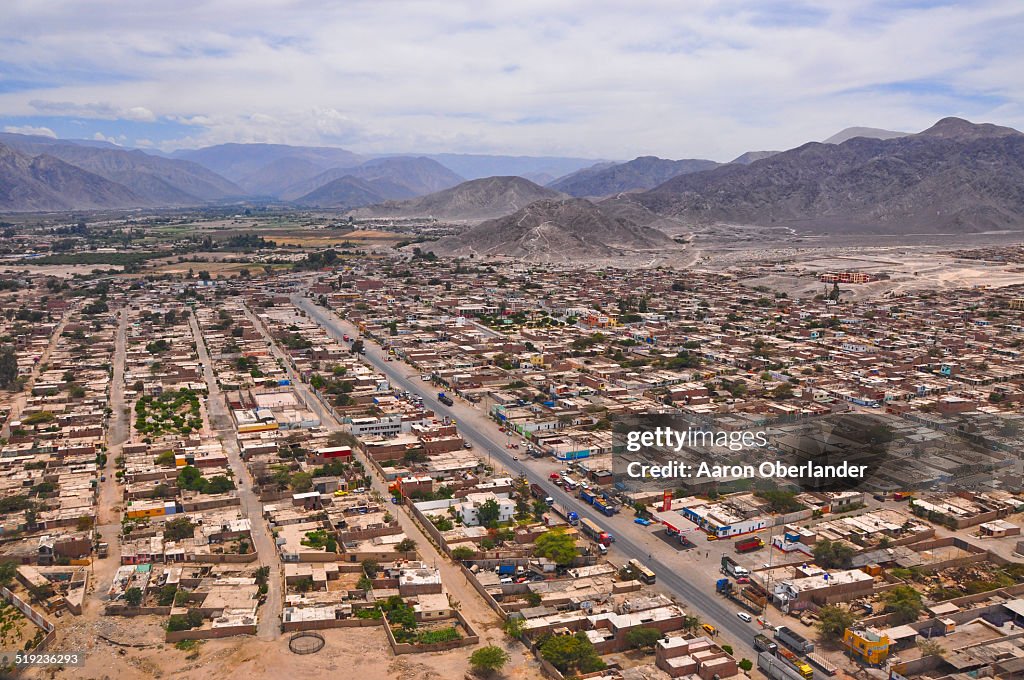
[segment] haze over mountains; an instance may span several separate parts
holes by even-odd
[[[811,142],[785,152],[751,151],[723,165],[709,160],[668,160],[646,155],[620,164],[569,159],[457,155],[363,157],[343,149],[263,144],[228,144],[160,156],[98,142],[9,134],[0,135],[0,210],[17,211],[189,206],[254,200],[287,201],[306,207],[352,209],[357,217],[427,217],[478,222],[512,214],[537,201],[572,197],[606,198],[599,215],[576,211],[599,221],[627,204],[647,214],[627,216],[635,224],[668,218],[690,224],[719,221],[760,225],[786,225],[798,230],[896,233],[980,231],[1024,227],[1024,135],[1014,129],[947,118],[921,133],[909,134],[874,128],[848,128],[822,142]],[[546,175],[545,169],[571,169],[544,188],[512,171],[495,177],[473,178],[474,173],[504,164],[535,176]],[[629,202],[614,197],[630,194]]]
[[[601,197],[623,192],[651,189],[678,175],[711,169],[721,165],[715,161],[699,159],[669,160],[651,156],[642,156],[626,163],[614,164],[603,164],[577,171],[548,184],[549,188],[577,197]]]

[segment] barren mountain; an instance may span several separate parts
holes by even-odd
[[[430,217],[453,220],[485,220],[507,215],[538,200],[564,197],[559,192],[541,187],[521,177],[507,176],[503,177],[492,177],[468,181],[451,188],[421,197],[403,201],[391,201],[355,210],[352,214],[357,217]]]
[[[414,195],[407,189],[384,179],[376,180],[367,180],[350,175],[345,175],[326,184],[301,197],[297,198],[294,202],[300,205],[325,208],[355,208],[372,204],[395,198],[409,198]]]
[[[279,163],[286,159],[290,161],[304,161],[319,168],[319,172],[338,167],[354,167],[363,162],[364,158],[344,149],[329,147],[306,147],[277,144],[246,144],[230,143],[190,150],[182,150],[174,153],[174,157],[193,161],[233,181],[238,182],[247,190],[252,190],[246,183],[247,178],[259,177],[261,187],[277,186],[279,190],[295,182],[297,178],[288,173],[297,166],[293,163]],[[280,168],[282,173],[275,180],[270,173],[275,167]],[[267,193],[275,195],[276,191]]]
[[[643,156],[627,162],[615,164],[602,164],[577,171],[550,183],[548,187],[573,196],[582,197],[590,196],[597,197],[612,195],[623,192],[651,189],[674,177],[683,174],[711,169],[720,165],[714,161],[698,159],[689,159],[673,161],[652,156]]]
[[[659,253],[675,245],[664,233],[637,222],[634,217],[617,217],[584,199],[545,199],[531,204],[510,215],[484,222],[457,236],[447,237],[431,245],[428,249],[443,255],[509,256],[544,261],[560,261],[616,257],[629,254]]]
[[[755,224],[779,224],[812,230],[875,232],[967,232],[1024,227],[1024,135],[1015,130],[991,125],[978,125],[956,118],[945,118],[921,133],[885,140],[856,137],[837,145],[812,142],[749,165],[730,164],[710,171],[677,177],[635,199],[653,211],[694,221],[722,221]]]
[[[869,127],[848,127],[823,141],[823,143],[830,144],[840,144],[850,139],[857,137],[862,137],[885,140],[906,136],[911,133],[901,132]]]
[[[346,176],[350,176],[373,182],[379,182],[378,186],[384,187],[384,182],[401,188],[396,192],[386,192],[377,200],[392,200],[425,195],[455,186],[465,180],[437,162],[425,157],[388,157],[370,160],[354,168],[336,168],[320,173],[313,177],[295,183],[280,193],[280,197],[289,200],[298,199],[335,180]]]
[[[33,157],[0,143],[0,210],[15,212],[36,211],[53,211],[75,209],[99,209],[144,206],[149,204],[126,187],[72,165],[52,156],[43,154]]]
[[[750,151],[742,154],[730,162],[733,163],[748,165],[756,161],[773,156],[779,153],[779,151]]]
[[[194,163],[151,155],[138,150],[125,150],[111,145],[62,140],[46,137],[11,134],[1,134],[0,141],[30,156],[46,154],[126,187],[150,205],[194,205],[208,201],[240,196],[244,193],[240,187],[204,167]]]

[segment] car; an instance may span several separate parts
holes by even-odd
[[[422,374],[424,375],[421,375],[421,380],[425,382],[429,382],[431,378],[430,377],[430,376],[426,374]]]
[[[509,577],[502,577],[500,580],[500,584],[505,585],[514,583],[514,582],[513,578]]]
[[[519,461],[519,457],[517,456],[513,456],[513,460],[515,461]]]
[[[560,478],[560,475],[557,473],[551,473],[549,476],[549,480],[556,480]]]
[[[752,621],[752,617],[749,613],[741,611],[736,613],[737,617],[744,621],[748,623]]]
[[[717,635],[717,629],[710,624],[705,623],[700,626],[705,632],[712,636]]]
[[[465,442],[464,444],[464,448],[468,450],[473,448],[473,445],[469,442]]]
[[[634,523],[644,526],[650,526],[652,523],[652,521],[648,519],[640,517],[634,518]]]
[[[396,505],[400,504],[400,502],[398,498],[393,496],[391,499],[392,504],[396,504]]]
[[[737,577],[736,582],[739,584],[746,584],[750,583],[750,581],[749,577],[743,576],[738,578]]]

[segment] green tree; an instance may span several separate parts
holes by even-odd
[[[125,593],[124,598],[127,604],[132,607],[138,607],[141,603],[143,599],[143,594],[142,590],[136,587],[131,587]]]
[[[0,564],[0,585],[6,586],[11,583],[17,574],[17,564],[13,562],[4,562]]]
[[[817,564],[823,568],[828,569],[842,569],[849,568],[855,552],[853,547],[837,541],[831,541],[827,539],[821,539],[816,542],[813,548],[813,553]]]
[[[922,595],[918,590],[906,585],[900,585],[886,592],[883,597],[885,604],[885,612],[895,614],[898,622],[902,624],[916,621],[923,608],[923,600]]]
[[[187,515],[167,521],[164,527],[164,540],[175,541],[193,537],[195,527]]]
[[[597,653],[584,632],[580,631],[571,636],[567,635],[552,636],[542,644],[540,648],[541,656],[564,674],[589,673],[604,669],[606,665]]]
[[[415,550],[416,546],[416,542],[412,539],[406,538],[401,541],[395,545],[395,552],[411,552]]]
[[[818,630],[825,639],[834,641],[842,638],[845,630],[854,624],[856,617],[852,612],[837,605],[829,605],[822,608],[819,612],[819,621],[817,625]]]
[[[511,657],[505,650],[500,647],[493,645],[489,645],[478,649],[473,652],[470,657],[470,664],[473,671],[479,675],[486,676],[490,675],[498,671],[510,661]]]
[[[4,388],[8,388],[14,385],[18,377],[18,371],[17,356],[13,346],[7,345],[0,349],[0,387]]]
[[[518,616],[509,616],[503,624],[502,629],[508,637],[515,639],[519,639],[525,630],[526,624],[525,618]]]
[[[168,450],[159,454],[155,457],[154,462],[157,466],[172,467],[175,465],[175,455],[173,451]]]
[[[496,500],[492,498],[484,502],[480,507],[478,511],[478,517],[480,525],[490,528],[496,527],[500,514],[500,507]]]
[[[474,558],[475,552],[473,549],[466,546],[460,546],[451,551],[451,557],[455,560],[462,561]]]
[[[745,672],[749,672],[753,667],[753,662],[747,658],[743,658],[738,662],[737,666]]]
[[[655,628],[649,627],[637,627],[628,631],[626,635],[626,642],[632,647],[638,649],[653,649],[658,640],[662,637],[661,631]]]
[[[535,555],[548,558],[560,565],[570,564],[578,554],[574,538],[562,528],[556,528],[548,531],[538,537],[535,542]]]

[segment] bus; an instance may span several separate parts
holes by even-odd
[[[651,585],[656,582],[656,576],[654,572],[636,559],[630,559],[627,564],[627,567],[632,571],[637,574],[637,578],[642,582],[646,584]]]

